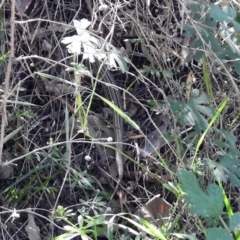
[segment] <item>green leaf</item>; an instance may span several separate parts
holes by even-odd
[[[230,154],[225,154],[225,155],[221,157],[221,159],[220,164],[226,168],[228,170],[225,170],[226,173],[230,180],[232,185],[235,186],[240,186],[240,174],[239,163],[239,159],[234,156],[233,156]]]
[[[239,155],[240,153],[240,152],[237,148],[236,142],[237,144],[237,140],[236,136],[235,136],[229,132],[221,129],[216,129],[215,127],[215,132],[219,134],[222,139],[223,137],[224,142],[220,140],[216,139],[215,138],[214,143],[220,148],[227,148],[225,149],[229,151],[229,154],[234,155]]]
[[[140,127],[126,114],[119,108],[113,103],[107,99],[97,94],[94,95],[96,95],[107,104],[118,114],[127,122],[133,127],[135,128],[135,129],[140,131]]]
[[[173,76],[173,72],[170,70],[162,70],[163,77],[164,76],[168,78],[172,78]]]
[[[234,213],[233,216],[232,215],[229,221],[229,227],[231,231],[240,231],[240,212],[236,212],[238,213]]]
[[[208,35],[204,35],[202,36],[206,43],[209,44],[209,43],[211,44],[211,48],[213,52],[217,53],[221,53],[223,50],[220,45],[217,38],[216,37],[213,33],[209,32],[208,31]]]
[[[186,25],[183,26],[184,34],[183,33],[184,37],[187,37],[185,38],[189,37],[194,36],[192,35],[196,34],[196,29],[193,27]]]
[[[161,76],[161,72],[156,70],[155,73],[155,75],[159,78]],[[162,71],[162,73],[163,73],[163,72]]]
[[[232,186],[240,186],[240,181],[239,177],[238,177],[232,173],[230,172],[228,172],[228,176],[230,180]]]
[[[207,188],[207,193],[204,192],[199,185],[199,184],[196,177],[193,173],[183,169],[179,171],[179,177],[182,188],[182,190],[185,194],[184,197],[187,202],[190,206],[190,210],[192,213],[202,217],[218,217],[222,214],[223,208],[223,195],[221,189],[215,184],[210,184]]]
[[[222,228],[219,228],[215,227],[213,228],[208,228],[206,231],[206,240],[211,240],[215,239],[220,240],[233,240],[233,238],[231,234],[226,230]]]
[[[233,61],[233,65],[237,74],[240,75],[240,62],[238,61]]]
[[[203,46],[203,42],[204,42],[210,45],[211,45],[211,49],[214,53],[219,54],[223,52],[224,50],[220,45],[215,35],[210,32],[205,30],[206,29],[202,29],[202,31],[200,31],[202,39],[199,39],[193,42],[191,45],[192,48],[196,49],[197,51],[194,57],[196,60],[200,60],[205,54],[203,50],[205,47]],[[224,54],[225,59],[226,58],[226,54]],[[202,50],[197,50],[199,49],[201,49]],[[203,41],[202,40],[203,38]]]
[[[210,159],[204,159],[204,161],[207,166],[210,170],[213,170],[214,175],[216,175],[217,179],[220,179],[218,180],[225,183],[227,182],[227,178],[226,173],[228,171],[227,168],[226,168],[221,164],[215,161],[213,161]]]
[[[195,131],[199,133],[207,128],[208,124],[204,117],[205,116],[209,117],[209,118],[213,117],[214,113],[214,109],[211,108],[205,105],[209,104],[209,100],[206,94],[199,95],[199,91],[196,89],[192,91],[191,97],[187,103],[180,102],[175,100],[169,99],[169,103],[172,110],[182,125],[186,125],[186,124],[190,125],[195,126]]]
[[[230,167],[237,166],[239,164],[239,160],[240,159],[236,158],[230,154],[226,154],[222,156],[221,159],[220,163],[227,168],[232,168]]]
[[[204,18],[209,7],[207,4],[202,4],[196,1],[192,1],[189,3],[189,7],[193,15],[193,19],[198,22],[203,22],[201,21],[205,19]]]
[[[209,69],[208,69],[206,60],[205,55],[202,59],[203,71],[204,81],[206,89],[208,95],[210,96],[211,100],[214,100],[214,96],[212,88],[212,84],[211,79],[209,75]]]
[[[233,17],[231,18],[236,18],[237,15],[236,14],[235,8],[234,10],[232,7],[227,6],[223,6],[223,10],[227,15]]]
[[[222,156],[220,161],[219,163],[211,160],[209,159],[205,159],[205,161],[207,165],[213,172],[216,176],[219,181],[226,183],[229,178],[230,181],[232,186],[236,186],[239,187],[240,185],[240,176],[239,161],[238,157],[233,156],[230,154],[226,154]]]
[[[228,13],[224,12],[220,7],[214,4],[211,4],[210,9],[210,16],[218,21],[222,23],[225,21],[227,22],[231,22],[233,20]],[[235,17],[234,15],[233,17]]]
[[[239,23],[240,23],[240,12],[238,12],[237,11],[236,16],[234,20]]]
[[[4,137],[3,142],[4,143],[5,143],[9,140],[13,138],[23,127],[24,126],[21,126],[19,127],[10,133],[6,136]]]
[[[228,23],[232,23],[234,27],[235,30],[240,31],[240,24],[236,21],[235,20],[237,16],[237,15],[234,9],[230,7],[224,7],[224,9],[222,9],[218,6],[214,4],[212,4],[210,8],[210,16],[215,19],[221,23],[225,24]]]
[[[37,105],[29,103],[29,102],[15,101],[11,100],[0,100],[0,103],[3,103],[5,101],[6,103],[13,104],[17,104],[27,106],[37,106]]]
[[[209,13],[207,15],[206,13],[205,22],[206,26],[213,28],[216,27],[217,23],[217,21],[213,18],[211,17]]]

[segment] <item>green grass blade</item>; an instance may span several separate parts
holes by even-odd
[[[140,131],[140,127],[126,114],[119,108],[113,103],[107,99],[95,93],[95,95],[96,95],[103,101],[108,105],[109,105],[111,109],[112,109],[120,116],[128,123],[137,130]]]
[[[213,125],[216,122],[220,115],[223,110],[227,104],[229,100],[229,98],[225,98],[218,108],[215,114],[212,119],[207,128],[202,135],[199,140],[196,147],[194,159],[195,159],[201,145],[202,144],[205,137],[207,133]]]
[[[163,240],[167,240],[167,238],[165,238],[165,237],[162,233],[160,229],[151,224],[145,220],[142,219],[141,222],[144,224],[142,225],[133,220],[132,219],[123,217],[125,219],[138,228],[150,235],[156,238],[156,239]]]
[[[214,100],[214,93],[213,95],[211,80],[209,76],[206,60],[206,58],[204,55],[202,58],[203,74],[204,82],[206,87],[206,91],[209,96],[210,96],[211,100]]]
[[[20,127],[16,129],[6,136],[4,137],[3,142],[4,143],[5,143],[9,140],[13,138],[23,127],[24,126],[20,126]]]

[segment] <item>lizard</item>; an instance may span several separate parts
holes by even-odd
[[[115,154],[115,160],[117,165],[118,175],[118,179],[117,184],[111,196],[111,200],[113,198],[119,188],[121,182],[123,177],[123,158],[121,154],[123,150],[123,143],[122,145],[123,137],[123,122],[122,118],[118,113],[114,111],[113,116],[113,121],[114,133],[116,144],[115,149],[116,147]],[[106,82],[112,84],[110,85],[116,86],[116,82],[112,74],[111,73],[104,64],[105,63],[98,62],[98,59],[96,62],[97,70],[100,71],[101,76]],[[119,91],[116,89],[110,86],[105,86],[104,89],[106,95],[109,96],[111,101],[120,109],[122,109],[121,97]]]

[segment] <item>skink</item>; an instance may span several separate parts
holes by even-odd
[[[113,198],[117,191],[119,187],[123,177],[123,161],[121,153],[123,150],[123,143],[122,145],[123,139],[123,121],[121,117],[118,113],[114,111],[113,116],[113,123],[115,139],[114,140],[116,143],[115,158],[117,166],[118,172],[118,179],[117,184],[115,188],[111,197],[111,199]],[[110,86],[104,86],[104,90],[107,96],[109,96],[111,101],[120,109],[122,109],[121,97],[119,91],[116,89]],[[100,69],[100,74],[103,79],[104,80],[114,86],[116,86],[116,83],[111,73],[104,64],[97,61],[96,62],[98,72]]]

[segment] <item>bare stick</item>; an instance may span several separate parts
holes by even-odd
[[[12,0],[11,13],[11,27],[10,46],[10,53],[9,58],[6,75],[5,79],[5,83],[3,100],[4,100],[1,106],[2,118],[1,128],[0,143],[0,166],[2,162],[3,138],[4,139],[5,126],[7,125],[7,120],[6,107],[8,95],[9,85],[10,78],[12,66],[12,62],[14,57],[14,42],[15,20],[15,0]]]

